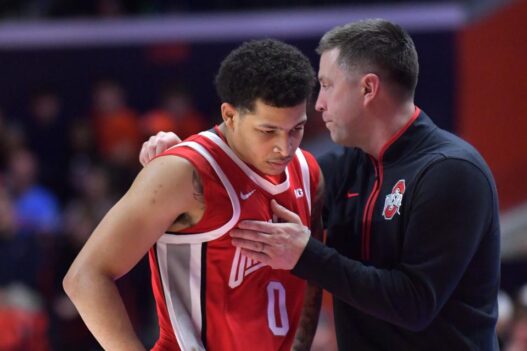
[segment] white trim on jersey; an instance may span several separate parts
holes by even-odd
[[[309,211],[310,216],[311,214],[311,205],[310,180],[310,176],[309,167],[306,159],[303,153],[300,149],[296,149],[296,155],[298,159],[301,169],[302,179],[304,190]]]
[[[288,168],[285,169],[286,177],[283,183],[278,184],[274,184],[264,178],[255,172],[235,154],[233,150],[217,135],[213,133],[208,131],[204,131],[199,134],[209,139],[215,143],[233,160],[250,179],[264,190],[273,195],[281,193],[285,191],[289,188],[290,184],[289,179],[289,173]]]
[[[169,246],[174,246],[173,244],[159,243],[156,245],[159,268],[165,299],[167,309],[175,336],[182,351],[183,350],[195,350],[200,351],[205,349],[201,340],[201,327],[202,329],[200,284],[201,274],[201,244],[184,245],[190,248],[190,256],[185,264],[189,266],[189,279],[180,286],[178,291],[184,290],[188,282],[189,293],[185,294],[190,301],[191,309],[189,316],[188,304],[180,294],[175,294],[171,288],[169,275],[169,267],[181,268],[181,265],[169,264],[168,259],[169,255],[168,252]]]
[[[188,243],[200,243],[214,240],[220,237],[232,229],[239,219],[241,212],[239,200],[235,191],[232,185],[217,162],[203,146],[196,142],[182,142],[175,147],[186,146],[192,148],[204,157],[214,169],[228,194],[233,208],[233,215],[229,221],[219,228],[208,232],[196,234],[186,234],[182,235],[164,234],[159,238],[158,242],[179,244]]]
[[[174,147],[186,146],[193,149],[206,159],[218,176],[229,196],[233,210],[232,218],[218,229],[203,233],[177,235],[165,233],[158,240],[156,246],[160,275],[167,309],[174,334],[182,350],[205,350],[201,339],[202,323],[201,297],[202,243],[218,239],[232,229],[239,219],[241,214],[240,201],[234,188],[218,163],[205,147],[196,142],[191,141],[180,143]],[[199,133],[214,142],[233,160],[250,179],[263,189],[274,195],[286,191],[290,186],[288,169],[286,168],[286,179],[283,183],[275,185],[260,176],[243,163],[223,141],[219,136],[209,132]],[[264,266],[262,263],[256,263],[240,254],[240,271],[231,272],[229,285],[233,288],[241,283],[246,275]],[[299,148],[295,153],[301,169],[302,182],[309,211],[311,213],[311,203],[309,166],[302,152]]]
[[[191,303],[191,315],[197,330],[202,331],[202,321],[201,298],[201,276],[202,268],[201,270],[202,260],[202,244],[194,244],[190,246],[190,265],[189,280]]]

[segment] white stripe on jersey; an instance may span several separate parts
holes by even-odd
[[[156,246],[160,273],[166,304],[174,334],[177,340],[181,350],[205,350],[201,340],[201,329],[202,325],[201,312],[201,296],[200,292],[201,276],[201,250],[202,244],[187,244],[181,245],[162,243],[157,243]],[[190,305],[191,311],[188,310]]]
[[[303,153],[300,149],[296,149],[296,155],[299,161],[299,162],[301,169],[302,178],[303,186],[309,211],[310,216],[311,214],[311,207],[310,180],[310,176],[309,167],[306,159]]]
[[[203,146],[196,142],[183,142],[175,146],[186,146],[192,148],[204,157],[214,169],[228,194],[233,208],[233,214],[230,220],[221,227],[211,231],[203,233],[195,234],[176,235],[170,234],[163,234],[157,242],[172,243],[199,243],[211,241],[217,239],[231,230],[238,221],[241,213],[239,199],[232,185],[217,162]]]

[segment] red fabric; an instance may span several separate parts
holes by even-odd
[[[274,270],[266,266],[250,270],[259,264],[239,257],[229,235],[224,235],[207,243],[205,269],[205,284],[200,288],[205,289],[206,310],[203,323],[206,327],[206,346],[208,350],[290,350],[292,345],[302,309],[306,283],[284,270]],[[304,224],[310,226],[310,217],[305,194],[299,197],[295,196],[295,191],[303,187],[300,166],[296,157],[288,166],[290,187],[282,193],[272,195],[252,181],[225,153],[210,140],[201,136],[194,136],[186,140],[197,142],[206,148],[215,159],[231,182],[237,196],[241,193],[247,194],[253,192],[247,200],[240,199],[241,213],[240,220],[249,219],[272,220],[273,216],[270,207],[270,200],[274,198],[281,204],[299,214]],[[232,215],[231,201],[216,174],[202,156],[192,149],[183,146],[170,149],[164,154],[182,156],[191,162],[199,173],[203,184],[206,206],[205,214],[200,222],[184,231],[188,235],[205,232],[218,228],[229,220]],[[169,316],[161,282],[159,278],[158,263],[155,259],[155,251],[151,250],[150,255],[153,274],[154,294],[157,302],[161,336],[153,350],[178,350]],[[320,173],[314,157],[310,153],[304,152],[311,172],[311,195],[315,195]],[[286,315],[288,320],[288,327],[284,324]],[[285,330],[289,331],[284,335],[279,335]]]
[[[44,313],[21,310],[13,308],[0,308],[0,350],[5,351],[31,350],[34,351],[45,351],[49,350],[49,341],[47,337],[48,322],[47,317]]]

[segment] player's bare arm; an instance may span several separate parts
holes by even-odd
[[[163,233],[172,226],[187,227],[188,223],[181,223],[180,218],[186,217],[189,223],[198,221],[203,212],[203,205],[196,189],[196,179],[193,168],[189,162],[179,157],[169,156],[154,159],[141,171],[128,191],[108,213],[97,227],[71,266],[64,280],[64,287],[88,327],[105,350],[145,350],[134,331],[114,281],[129,271],[136,264]]]
[[[308,283],[304,303],[303,309],[298,329],[295,336],[295,340],[292,349],[296,351],[305,350],[310,350],[316,330],[318,322],[322,299],[322,289],[315,285]],[[323,226],[321,217],[324,198],[324,180],[321,172],[319,182],[312,206],[311,223],[311,235],[322,242],[323,239]]]
[[[192,175],[192,196],[196,203],[193,209],[179,215],[174,222],[172,226],[169,227],[167,231],[176,232],[192,226],[196,224],[201,218],[204,212],[205,208],[205,201],[204,197],[202,181],[197,171],[193,168]]]

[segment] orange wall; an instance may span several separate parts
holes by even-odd
[[[501,208],[507,208],[527,200],[527,1],[518,1],[501,9],[489,16],[470,24],[459,32],[458,41],[458,92],[457,131],[481,152],[491,167],[497,182]]]

